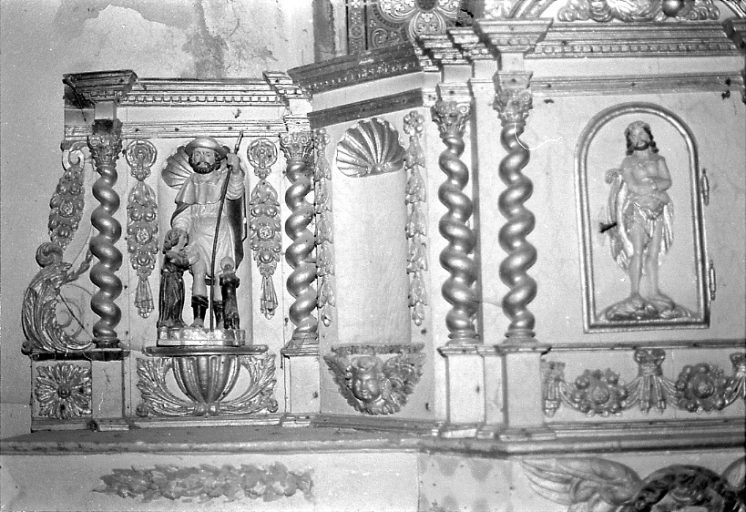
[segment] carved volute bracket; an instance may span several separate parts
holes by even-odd
[[[296,300],[290,305],[289,318],[295,326],[289,345],[298,346],[318,343],[318,320],[312,315],[317,305],[317,294],[314,284],[317,272],[315,259],[313,255],[315,247],[315,235],[309,228],[314,218],[314,205],[306,199],[313,190],[313,138],[310,131],[302,129],[303,125],[295,124],[289,127],[289,133],[280,136],[280,146],[285,156],[287,165],[286,173],[291,185],[286,189],[285,200],[291,212],[285,224],[285,231],[292,241],[286,252],[286,260],[293,270],[287,281],[287,289]]]
[[[474,344],[480,342],[474,323],[475,316],[478,310],[478,302],[475,284],[477,277],[477,267],[471,255],[476,245],[476,236],[469,223],[473,210],[472,199],[463,192],[469,180],[469,168],[460,158],[464,151],[464,132],[471,113],[471,106],[464,88],[452,88],[439,88],[439,99],[431,109],[433,121],[437,123],[441,137],[446,147],[441,153],[439,159],[439,166],[446,176],[446,180],[439,188],[438,194],[442,203],[447,207],[448,211],[440,220],[439,227],[440,234],[448,241],[448,245],[440,254],[440,265],[450,273],[442,287],[442,292],[446,301],[452,306],[446,316],[446,326],[449,332],[449,344]]]
[[[499,243],[508,255],[500,264],[500,278],[510,289],[502,301],[503,311],[511,322],[505,335],[508,339],[518,341],[533,341],[535,320],[527,306],[536,297],[537,284],[527,273],[537,260],[536,248],[525,239],[534,230],[535,222],[534,214],[523,205],[533,193],[533,182],[521,172],[528,163],[530,155],[527,145],[520,140],[532,102],[531,92],[529,87],[531,74],[520,72],[499,72],[494,76],[496,93],[494,105],[502,121],[501,143],[507,154],[500,163],[499,174],[506,188],[499,196],[499,208],[506,221],[499,233]]]

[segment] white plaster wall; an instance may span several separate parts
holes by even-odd
[[[62,74],[102,70],[132,69],[141,77],[176,77],[205,78],[260,77],[263,70],[284,69],[313,62],[312,1],[295,0],[291,3],[274,0],[247,0],[240,2],[225,2],[218,0],[166,0],[159,2],[140,0],[37,0],[33,1],[3,0],[0,4],[0,246],[0,380],[0,435],[6,437],[28,431],[30,416],[28,412],[30,381],[29,361],[19,352],[23,337],[20,324],[22,294],[38,268],[33,259],[37,246],[46,239],[48,203],[61,172],[59,144],[63,133]],[[120,240],[120,250],[127,251]]]

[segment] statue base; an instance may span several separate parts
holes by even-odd
[[[235,347],[244,346],[246,342],[246,331],[242,329],[213,329],[190,327],[185,327],[181,328],[160,328],[158,332],[157,347],[173,347],[228,346]]]

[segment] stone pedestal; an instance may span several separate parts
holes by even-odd
[[[485,411],[484,360],[476,346],[447,346],[438,350],[446,360],[447,412],[447,423],[443,429],[443,435],[447,437],[469,437],[474,435],[478,427],[484,420]]]
[[[319,364],[318,346],[313,345],[296,348],[286,348],[282,350],[284,375],[286,385],[285,398],[285,406],[286,414],[283,424],[291,425],[296,424],[306,424],[310,421],[310,417],[319,413],[320,409],[319,376],[320,369]]]

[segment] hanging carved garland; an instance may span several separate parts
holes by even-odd
[[[410,143],[406,153],[405,167],[407,174],[406,196],[407,214],[406,235],[408,243],[408,257],[407,272],[409,276],[409,306],[413,322],[418,326],[422,325],[425,317],[425,307],[427,303],[427,292],[423,273],[428,269],[426,242],[426,217],[424,211],[426,196],[425,182],[421,172],[424,167],[424,156],[420,143],[420,139],[423,128],[424,117],[414,110],[404,117],[404,132],[409,135]]]
[[[127,228],[128,238],[128,248],[132,267],[137,272],[138,282],[135,295],[135,305],[141,317],[147,318],[154,309],[154,303],[148,279],[155,266],[155,256],[158,252],[157,239],[158,226],[157,221],[157,207],[155,191],[143,181],[150,175],[150,168],[156,160],[157,152],[153,144],[145,140],[136,140],[129,144],[125,153],[131,175],[138,181],[128,195],[128,224]]]
[[[272,278],[280,258],[281,246],[281,233],[280,206],[277,192],[266,179],[271,172],[270,167],[277,161],[277,147],[265,137],[252,142],[247,149],[247,159],[254,169],[254,174],[261,179],[251,192],[249,204],[250,208],[250,245],[253,252],[253,256],[262,277],[260,308],[261,313],[268,319],[272,317],[278,305],[277,297]]]
[[[328,327],[333,321],[336,304],[333,279],[334,279],[333,227],[332,223],[331,169],[325,154],[326,147],[330,138],[324,129],[320,129],[315,132],[314,143],[316,154],[316,163],[314,180],[315,190],[316,236],[318,291],[317,305],[319,312],[319,317],[324,325]]]
[[[50,210],[48,225],[49,233],[51,241],[58,245],[64,250],[72,239],[79,225],[84,207],[84,171],[86,160],[83,150],[86,146],[85,142],[74,142],[62,159],[64,172],[58,183],[50,202]]]

